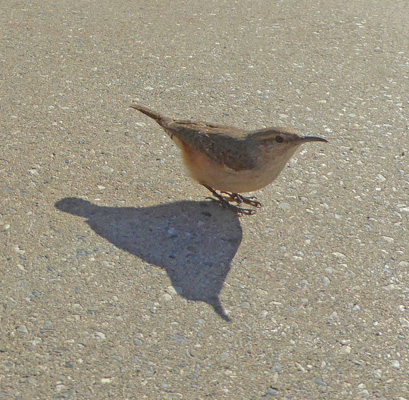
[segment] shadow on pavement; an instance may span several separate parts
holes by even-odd
[[[55,203],[55,207],[59,210],[86,218],[86,222],[96,233],[105,238],[118,247],[166,270],[176,291],[186,299],[205,302],[212,306],[217,314],[225,320],[230,321],[221,304],[219,297],[225,279],[230,269],[230,264],[242,240],[242,229],[237,215],[210,202],[200,202],[186,201],[170,203],[149,207],[107,207],[95,205],[84,199],[67,197]]]

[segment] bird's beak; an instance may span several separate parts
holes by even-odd
[[[319,137],[305,136],[303,137],[301,137],[298,142],[301,144],[308,142],[315,142],[313,141],[326,142],[326,143],[329,142],[325,139]]]

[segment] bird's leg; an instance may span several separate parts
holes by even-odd
[[[239,214],[246,215],[252,215],[256,213],[256,211],[255,210],[247,209],[236,206],[233,205],[229,203],[229,201],[225,199],[222,195],[217,192],[212,188],[206,185],[202,185],[205,187],[216,197],[216,199],[211,197],[208,198],[216,202],[222,206],[226,208],[228,208],[235,212]]]
[[[257,208],[263,206],[260,202],[256,200],[256,197],[245,197],[237,193],[223,192],[222,193],[227,195],[228,197],[224,199],[229,202],[233,201],[237,203],[238,204],[244,203],[253,206]]]

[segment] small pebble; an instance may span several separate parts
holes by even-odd
[[[170,294],[166,293],[162,296],[164,300],[164,301],[168,301],[172,300],[172,296]]]
[[[110,167],[106,166],[102,166],[102,168],[101,168],[104,172],[113,173],[114,171],[114,169]]]
[[[346,354],[350,354],[351,352],[351,347],[348,345],[344,346],[342,346],[340,350],[340,352]]]
[[[303,373],[306,373],[306,370],[305,369],[301,364],[297,363],[296,364],[297,369]]]
[[[241,307],[245,309],[249,309],[251,307],[250,304],[251,303],[249,303],[245,301],[241,303]]]
[[[316,380],[315,378],[315,383],[318,385],[323,386],[327,386],[327,384],[321,379],[323,378],[317,378]]]
[[[322,283],[325,287],[326,286],[330,285],[331,282],[330,279],[324,276],[322,279]]]
[[[338,252],[333,252],[332,255],[337,258],[340,259],[345,259],[346,257],[346,255],[342,253]]]
[[[178,342],[188,342],[188,339],[178,334],[175,334],[173,337],[174,340]]]
[[[280,203],[279,206],[280,209],[285,210],[290,210],[291,206],[287,203]]]
[[[394,241],[394,239],[390,237],[385,236],[381,237],[388,243],[393,243]]]
[[[25,325],[20,325],[17,329],[18,332],[22,335],[27,334],[28,332],[28,331]]]
[[[378,379],[381,379],[382,377],[382,370],[380,369],[376,369],[374,372],[374,377]]]
[[[277,389],[273,388],[269,388],[266,393],[262,398],[262,400],[267,400],[273,397],[275,397],[279,395],[279,391]]]
[[[386,179],[383,175],[379,174],[378,174],[376,178],[376,179],[378,182],[382,182],[386,181]]]
[[[178,293],[174,287],[173,286],[169,286],[166,288],[166,292],[171,295],[177,295]]]
[[[104,340],[106,339],[106,335],[104,333],[100,332],[95,332],[95,335],[94,336],[98,339]]]
[[[19,245],[15,245],[14,248],[15,252],[19,254],[25,254],[25,250],[22,250]]]

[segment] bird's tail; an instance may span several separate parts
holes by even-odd
[[[168,125],[166,124],[172,120],[170,118],[163,115],[144,106],[136,104],[132,104],[130,107],[135,109],[139,111],[153,119],[160,125],[163,126]]]

